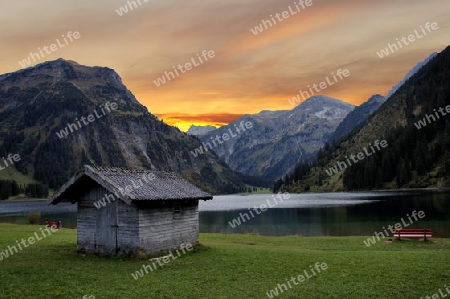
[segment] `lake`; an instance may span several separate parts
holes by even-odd
[[[271,194],[259,195],[229,195],[215,196],[212,201],[200,202],[200,233],[257,233],[261,235],[281,236],[286,235],[319,236],[329,236],[372,235],[376,232],[381,232],[386,226],[404,222],[408,227],[431,228],[436,237],[450,237],[450,191],[428,191],[421,190],[402,192],[353,192],[331,193],[292,194],[287,198]],[[42,211],[42,222],[47,218],[54,220],[62,219],[64,227],[76,228],[76,205],[66,204],[48,207],[45,202],[0,202],[0,222],[8,222],[20,224],[24,224],[28,221],[26,215],[31,211]],[[425,217],[416,221],[412,216],[413,211],[424,211]]]

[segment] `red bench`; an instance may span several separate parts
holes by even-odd
[[[55,229],[60,229],[62,226],[62,222],[60,221],[56,221],[58,222],[51,221],[47,219],[45,222],[45,224],[47,228],[51,227]]]
[[[396,237],[399,239],[404,238],[415,239],[419,239],[423,238],[425,240],[432,237],[432,230],[423,228],[424,229],[410,229],[402,228],[404,229],[394,230],[394,237]]]

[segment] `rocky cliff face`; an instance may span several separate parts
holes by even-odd
[[[332,98],[321,96],[314,96],[292,110],[284,111],[263,111],[259,114],[247,115],[240,119],[205,135],[200,138],[204,145],[215,152],[231,169],[247,175],[258,176],[272,181],[291,171],[300,160],[312,158],[317,150],[322,147],[339,124],[355,106]],[[213,139],[224,134],[230,134],[230,140],[222,140],[222,145],[217,141],[215,147]],[[246,123],[251,123],[251,128],[244,130]],[[232,132],[235,136],[231,137]]]
[[[185,132],[189,135],[194,136],[201,136],[206,134],[216,129],[216,127],[208,125],[209,126],[201,126],[191,125],[191,126],[187,132]]]
[[[298,165],[297,172],[290,175],[288,180],[277,180],[275,191],[301,192],[307,190],[333,191],[385,189],[441,187],[447,186],[450,181],[450,118],[443,107],[450,107],[450,47],[448,47],[419,69],[414,69],[409,73],[415,73],[403,84],[365,121],[349,134],[334,144],[320,151],[312,168],[307,165]],[[357,153],[363,153],[363,159],[354,160]],[[383,142],[388,146],[377,148],[375,144]],[[375,150],[368,149],[375,146]]]
[[[82,66],[74,62],[59,59],[26,69],[0,76],[0,154],[11,153],[20,155],[21,159],[15,166],[18,171],[54,188],[59,186],[84,164],[155,169],[177,172],[207,191],[225,193],[240,190],[243,186],[238,175],[218,162],[213,154],[207,153],[194,157],[188,152],[202,145],[199,140],[161,122],[136,100],[134,96],[123,84],[120,77],[114,70],[103,67],[90,67]]]

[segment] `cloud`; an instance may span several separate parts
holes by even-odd
[[[185,122],[199,123],[203,122],[208,123],[215,123],[219,125],[227,124],[231,122],[244,116],[245,114],[218,113],[212,114],[196,114],[198,115],[190,114],[183,114],[178,113],[174,114],[157,114],[157,117],[161,119],[168,119],[180,121]]]
[[[262,110],[291,109],[288,100],[312,84],[322,82],[324,78],[339,69],[349,69],[351,77],[324,90],[323,94],[358,105],[376,93],[386,94],[414,65],[435,51],[441,51],[448,43],[448,31],[450,24],[447,13],[450,9],[450,2],[439,0],[420,1],[416,0],[405,1],[313,0],[313,5],[255,36],[250,30],[272,16],[294,6],[294,0],[253,0],[245,1],[193,0],[186,2],[170,0],[157,0],[146,2],[121,17],[114,11],[128,2],[124,0],[108,0],[69,2],[54,0],[33,1],[24,0],[5,3],[0,14],[0,25],[5,29],[0,32],[0,40],[4,46],[0,73],[15,71],[20,67],[17,62],[39,47],[53,43],[55,39],[71,30],[80,32],[80,39],[48,56],[48,60],[63,58],[76,61],[81,64],[107,66],[116,70],[133,93],[151,112],[177,121],[184,126],[188,122],[208,122],[219,125],[238,115],[257,113]],[[375,53],[396,39],[411,32],[427,22],[438,22],[440,29],[386,59],[380,60]],[[160,87],[152,82],[174,66],[188,62],[203,50],[213,50],[217,55],[212,59]]]

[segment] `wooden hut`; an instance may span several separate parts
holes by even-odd
[[[77,226],[78,230],[77,245],[79,251],[110,255],[121,254],[153,254],[165,252],[178,248],[182,244],[194,244],[198,242],[199,230],[199,217],[198,204],[199,200],[211,200],[212,196],[198,188],[176,174],[167,172],[91,166],[85,166],[47,200],[49,204],[57,204],[63,202],[77,203]]]

